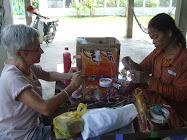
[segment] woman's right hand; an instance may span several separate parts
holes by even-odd
[[[122,63],[124,66],[125,70],[132,70],[133,69],[132,66],[133,61],[132,60],[129,56],[127,56],[122,59]]]
[[[71,87],[75,89],[74,90],[78,89],[82,83],[83,79],[81,71],[80,71],[73,73],[72,78],[72,80],[70,84]]]

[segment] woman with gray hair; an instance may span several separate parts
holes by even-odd
[[[40,62],[40,56],[44,53],[40,45],[39,38],[39,34],[37,30],[29,26],[25,25],[14,25],[6,27],[3,31],[2,44],[5,48],[12,58],[7,60],[3,69],[0,76],[0,111],[1,109],[0,118],[0,139],[29,140],[39,139],[44,140],[48,140],[50,136],[50,126],[46,126],[42,125],[39,121],[39,115],[41,114],[46,116],[50,116],[60,105],[67,101],[73,92],[80,87],[82,80],[81,76],[81,72],[76,69],[78,68],[71,68],[69,73],[48,72],[43,70],[40,66],[35,64]],[[50,81],[58,81],[64,79],[72,79],[71,83],[63,90],[58,94],[48,99],[44,100],[42,97],[42,88],[39,79]]]

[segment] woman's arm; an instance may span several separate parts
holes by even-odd
[[[187,99],[187,78],[186,80],[187,74],[187,68],[185,74],[184,73],[182,77],[181,75],[179,79],[177,78],[174,80],[172,84],[169,84],[161,82],[159,79],[153,78],[152,79],[150,83],[149,88],[152,91],[154,91],[161,95],[162,97],[167,98],[172,101],[172,100],[175,101],[181,102]]]
[[[28,88],[24,90],[18,95],[17,100],[22,102],[38,112],[42,114],[47,116],[51,114],[62,104],[66,101],[68,100],[68,96],[72,96],[71,95],[75,90],[79,88],[81,83],[82,83],[82,79],[81,74],[80,72],[73,74],[72,81],[65,89],[58,94],[46,100],[45,100],[35,92],[32,88]]]
[[[67,79],[71,79],[72,77],[72,73],[62,73],[51,71],[53,72],[47,72],[43,70],[42,72],[41,79],[47,81],[58,81]]]
[[[68,73],[62,73],[51,71],[53,72],[48,72],[44,70],[42,70],[41,79],[47,81],[56,81],[68,79],[71,79],[74,72],[78,72],[78,69],[75,67],[71,67]]]

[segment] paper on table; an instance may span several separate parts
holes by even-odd
[[[85,140],[88,138],[98,136],[115,130],[125,126],[129,125],[132,121],[138,114],[138,113],[134,104],[130,104],[125,106],[117,108],[108,108],[92,109],[88,110],[82,117],[82,118],[84,121],[84,129],[81,133],[84,140]]]

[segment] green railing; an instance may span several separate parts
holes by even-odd
[[[20,20],[25,19],[25,0],[12,0],[13,14],[14,20]]]

